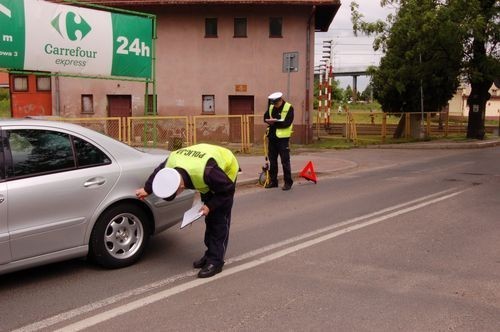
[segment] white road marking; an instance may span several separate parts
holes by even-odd
[[[263,264],[336,237],[421,208],[453,197],[464,192],[466,190],[456,191],[457,187],[425,196],[362,216],[358,217],[320,229],[267,246],[258,249],[228,260],[223,272],[207,279],[196,279],[183,284],[128,303],[113,309],[108,310],[64,327],[57,331],[79,331],[144,306],[167,298],[171,296],[199,286]],[[83,314],[105,307],[133,296],[138,296],[157,288],[164,287],[178,280],[196,275],[197,271],[191,271],[179,274],[112,297],[65,312],[14,330],[13,332],[37,331],[50,326],[61,323]],[[235,267],[227,268],[228,265],[269,252],[275,249],[331,231],[332,232],[281,250]],[[348,227],[335,231],[333,231],[344,226]],[[360,221],[372,218],[364,222]]]

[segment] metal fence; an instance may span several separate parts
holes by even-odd
[[[90,128],[133,146],[156,147],[173,150],[193,144],[202,143],[210,143],[225,146],[234,151],[249,153],[261,150],[267,126],[263,121],[263,115],[218,115],[196,116],[148,116],[121,118],[117,117],[101,118],[57,118],[57,120],[72,122]],[[405,117],[405,126],[402,130],[403,135],[402,139],[408,139],[411,131],[410,125],[412,116],[420,118],[422,113],[410,113],[348,112],[331,113],[328,118],[316,116],[312,126],[313,138],[328,137],[343,139],[357,143],[366,140],[381,142],[393,137],[398,127],[401,117]],[[424,136],[429,137],[446,137],[450,134],[465,134],[467,130],[467,117],[451,117],[445,112],[440,113],[424,113],[424,120],[421,122]]]
[[[57,117],[52,119],[60,121],[64,121],[74,123],[89,128],[106,135],[114,138],[121,141],[125,141],[124,136],[124,129],[123,125],[124,121],[119,117],[88,118],[67,118]]]
[[[467,130],[467,118],[461,117],[450,117],[447,112],[425,112],[422,119],[422,113],[393,113],[371,112],[366,111],[362,112],[347,112],[332,113],[329,117],[316,117],[313,126],[313,135],[317,138],[328,136],[335,138],[344,138],[351,141],[378,139],[382,142],[389,138],[395,137],[398,129],[398,124],[403,120],[404,126],[400,128],[402,135],[401,139],[408,140],[412,132],[412,124],[416,125],[424,136],[430,138],[446,137],[450,134],[465,134]]]
[[[246,119],[244,115],[214,115],[210,116],[194,116],[191,118],[192,128],[192,143],[209,143],[232,147],[245,153],[248,142],[246,140],[246,129],[244,124]]]
[[[186,116],[146,116],[142,117],[127,117],[127,136],[125,141],[132,146],[155,147],[165,148],[170,150],[174,150],[191,144],[190,125],[190,118]]]

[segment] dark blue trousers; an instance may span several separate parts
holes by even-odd
[[[289,138],[269,138],[268,147],[268,157],[270,165],[269,173],[270,177],[270,182],[278,184],[278,155],[280,158],[283,170],[283,176],[285,184],[293,185],[293,181],[291,173],[290,152],[289,142]]]
[[[207,248],[205,255],[207,258],[207,263],[217,265],[224,265],[224,258],[228,243],[231,220],[231,213],[234,199],[229,200],[222,205],[210,212],[205,218],[206,229],[205,231],[204,242]]]

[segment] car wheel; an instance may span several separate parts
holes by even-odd
[[[89,256],[98,264],[107,268],[118,268],[128,266],[136,262],[142,255],[150,237],[150,231],[146,213],[139,207],[127,204],[122,204],[111,208],[105,211],[98,219],[93,229],[90,240]]]

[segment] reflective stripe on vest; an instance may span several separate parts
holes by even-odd
[[[231,151],[225,148],[208,144],[198,144],[171,152],[167,160],[166,167],[174,168],[177,167],[184,169],[188,173],[195,188],[202,193],[206,193],[210,190],[204,180],[204,173],[207,162],[211,158],[215,160],[219,168],[221,168],[231,181],[235,182],[239,168],[237,160]]]
[[[276,137],[281,138],[290,138],[293,131],[293,125],[292,123],[289,127],[283,128],[276,128]],[[281,112],[281,120],[284,120],[291,106],[291,104],[287,102],[285,102],[284,106]],[[269,115],[271,119],[272,117],[272,110],[274,109],[274,105],[271,104],[269,107]]]

